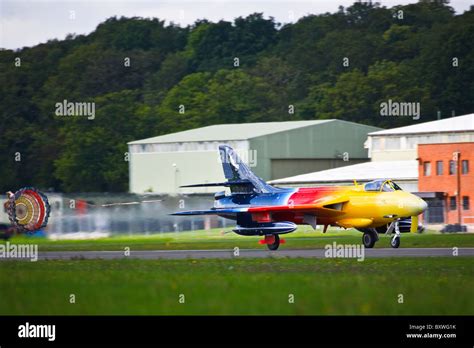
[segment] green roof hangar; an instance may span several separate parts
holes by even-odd
[[[218,148],[219,144],[228,144],[236,150],[244,162],[246,162],[256,174],[265,180],[272,180],[290,176],[361,163],[369,160],[364,144],[368,133],[380,130],[380,128],[334,119],[327,120],[295,121],[215,125],[134,141],[128,143],[130,156],[129,167],[129,190],[133,193],[183,194],[194,193],[213,193],[223,189],[219,187],[195,188],[178,188],[182,185],[224,181]]]

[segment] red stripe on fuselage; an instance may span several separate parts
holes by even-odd
[[[294,193],[289,197],[287,204],[291,205],[310,204],[324,197],[338,192],[343,190],[343,187],[338,187],[332,186],[334,187],[326,187],[304,188],[300,188]]]

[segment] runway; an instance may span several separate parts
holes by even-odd
[[[137,251],[131,250],[129,255],[127,256],[124,251],[40,251],[38,254],[38,260],[48,260],[65,259],[70,260],[93,259],[123,259],[127,258],[136,259],[209,259],[254,258],[326,258],[325,249],[283,249],[276,251],[271,251],[263,249],[239,249],[238,254],[232,249],[220,249],[216,250],[143,250]],[[364,249],[364,258],[410,257],[454,257],[452,248],[402,248],[396,249],[388,248]],[[459,248],[457,251],[457,256],[474,256],[474,248]]]

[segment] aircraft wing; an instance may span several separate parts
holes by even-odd
[[[248,209],[248,213],[282,212],[307,213],[311,213],[319,217],[330,217],[337,216],[343,214],[341,210],[326,208],[316,204],[304,204],[302,205],[291,205],[273,206],[269,206],[253,207]]]
[[[253,206],[248,209],[248,213],[281,212],[290,212],[311,213],[319,217],[331,217],[343,214],[342,210],[344,203],[348,203],[349,198],[345,196],[334,196],[330,195],[309,203],[293,203],[290,198],[289,204],[274,206]]]
[[[217,208],[206,210],[200,210],[176,212],[170,215],[186,216],[195,215],[213,215],[226,214],[233,215],[239,213],[252,213],[291,212],[312,213],[319,217],[331,217],[341,215],[343,214],[342,210],[343,204],[349,201],[349,198],[341,197],[334,199],[328,197],[319,201],[308,204],[295,204],[279,205],[257,206],[252,206],[228,208]]]

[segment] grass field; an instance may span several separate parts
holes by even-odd
[[[3,261],[0,265],[0,314],[27,315],[124,314],[205,315],[210,314],[241,315],[268,314],[298,315],[433,314],[474,314],[474,268],[472,259],[459,257],[446,258],[422,258],[366,259],[363,263],[350,259],[273,259],[193,260],[115,260],[45,261],[31,262]],[[70,294],[75,294],[76,304],[69,303]],[[180,293],[184,295],[185,303],[178,303]],[[294,294],[294,303],[289,303],[289,295]],[[399,303],[399,295],[403,295],[403,303]]]
[[[439,258],[396,258],[366,259],[363,263],[352,259],[291,259],[285,258],[208,260],[75,260],[29,262],[25,261],[0,261],[0,314],[26,315],[123,314],[191,314],[251,314],[271,315],[276,314],[330,315],[369,314],[474,314],[474,258],[443,257]],[[91,240],[53,240],[21,237],[11,239],[11,243],[38,243],[39,251],[54,250],[123,250],[126,246],[133,250],[168,249],[200,249],[267,248],[257,243],[259,237],[244,237],[233,234],[223,234],[221,229],[180,233],[168,233],[146,236],[122,236]],[[362,233],[355,231],[330,230],[325,234],[304,227],[284,237],[288,241],[280,248],[321,248],[334,241],[345,244],[360,244]],[[474,247],[474,234],[425,234],[402,234],[402,247]],[[389,247],[388,237],[382,236],[376,247]],[[76,304],[69,303],[70,293],[76,296]],[[185,303],[178,303],[180,293],[185,295]],[[294,303],[289,303],[289,295],[294,294]],[[403,295],[403,303],[398,303],[399,295]]]
[[[128,246],[131,250],[212,249],[231,249],[235,247],[244,248],[266,248],[258,243],[259,237],[252,237],[240,236],[233,233],[223,233],[223,229],[212,229],[214,230],[155,234],[147,236],[142,235],[118,236],[93,240],[58,240],[54,241],[46,239],[19,237],[21,238],[13,238],[11,242],[20,243],[38,243],[40,251],[53,250],[122,250]],[[280,247],[287,249],[302,249],[321,248],[334,241],[345,244],[361,244],[362,233],[355,230],[330,229],[325,235],[319,230],[314,231],[309,227],[301,227],[293,233],[282,236],[287,242]],[[474,247],[474,234],[461,233],[445,234],[435,233],[428,231],[428,233],[418,234],[406,233],[402,234],[401,247]],[[385,248],[389,247],[389,236],[382,235],[374,247]]]

